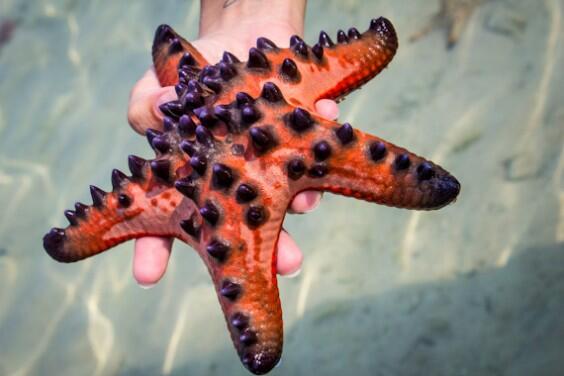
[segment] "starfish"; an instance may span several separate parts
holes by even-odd
[[[77,204],[65,214],[71,224],[66,229],[52,228],[43,239],[44,249],[58,262],[72,262],[93,256],[129,239],[151,235],[178,238],[196,250],[209,270],[235,347],[243,364],[254,374],[266,374],[280,360],[283,341],[282,314],[276,276],[276,245],[287,208],[295,195],[304,190],[327,191],[381,204],[410,209],[437,209],[453,201],[461,188],[456,179],[437,165],[379,138],[366,134],[347,123],[341,124],[316,115],[314,103],[323,98],[339,100],[368,81],[385,68],[395,54],[398,44],[394,28],[386,18],[372,19],[367,31],[361,33],[355,28],[338,32],[335,44],[326,32],[321,32],[318,43],[310,47],[298,36],[291,36],[289,48],[280,48],[267,38],[259,38],[244,63],[227,51],[219,63],[210,66],[198,51],[168,26],[162,24],[156,31],[153,48],[154,65],[161,85],[174,85],[179,99],[161,105],[164,131],[148,130],[146,136],[157,157],[149,161],[129,155],[130,177],[115,169],[111,174],[112,193],[91,185],[92,205]]]
[[[447,48],[449,49],[455,46],[462,34],[475,10],[487,0],[441,0],[441,4],[440,9],[422,29],[410,37],[410,42],[414,42],[420,39],[436,29],[446,28],[448,32],[447,41]]]
[[[0,21],[0,49],[11,40],[12,37],[17,25],[16,21],[11,19],[8,19]]]

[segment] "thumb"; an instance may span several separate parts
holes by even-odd
[[[147,128],[160,129],[162,128],[163,113],[158,109],[161,104],[178,99],[173,86],[161,87],[156,76],[154,69],[152,68],[145,73],[145,74],[134,86],[131,92],[128,110],[128,121],[132,128],[139,133],[144,134]]]

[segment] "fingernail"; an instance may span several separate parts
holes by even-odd
[[[284,275],[282,275],[282,277],[290,279],[294,278],[300,275],[302,270],[300,267],[299,269],[294,272],[290,274]]]
[[[307,196],[307,203],[308,209],[301,212],[301,214],[305,214],[314,211],[318,207],[320,203],[322,198],[323,192],[318,193],[320,194],[310,194]]]
[[[321,193],[319,195],[315,195],[312,202],[310,202],[311,208],[307,211],[310,212],[316,209],[319,205],[323,196],[323,192],[319,192]]]
[[[159,96],[155,102],[155,109],[158,114],[162,117],[164,115],[160,109],[159,107],[163,104],[172,101],[179,99],[172,87],[167,87],[162,95]]]
[[[335,120],[339,117],[340,113],[337,103],[335,101],[327,99],[322,99],[318,101],[317,101],[315,105],[317,111],[322,113],[325,116],[327,116]]]
[[[143,289],[147,290],[152,288],[157,284],[155,283],[148,283],[146,284],[138,282],[138,285]]]
[[[164,94],[160,96],[159,97],[157,101],[157,105],[160,105],[164,103],[172,101],[178,99],[178,97],[172,88],[166,88],[166,90]]]

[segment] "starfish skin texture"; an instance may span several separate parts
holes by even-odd
[[[245,368],[256,374],[266,374],[277,364],[281,356],[283,341],[282,314],[276,276],[276,245],[287,208],[295,195],[304,190],[327,191],[385,205],[413,209],[438,209],[453,201],[461,190],[458,181],[442,168],[402,148],[343,124],[323,118],[315,113],[314,103],[323,98],[338,100],[367,82],[385,68],[395,54],[398,44],[394,28],[386,18],[372,19],[368,30],[361,34],[356,28],[338,32],[336,44],[322,31],[318,43],[311,47],[296,35],[290,39],[290,48],[280,48],[267,38],[258,38],[256,47],[250,48],[248,62],[241,62],[227,51],[219,63],[211,65],[186,41],[165,24],[156,30],[152,56],[161,85],[174,85],[179,99],[161,105],[164,118],[162,131],[149,129],[146,135],[157,157],[149,161],[133,156],[129,157],[130,177],[115,169],[112,173],[112,193],[91,186],[93,205],[75,204],[75,210],[64,212],[70,223],[66,229],[54,228],[43,238],[45,250],[58,262],[73,262],[93,256],[129,239],[152,235],[178,238],[196,249],[209,270],[235,347]]]
[[[447,49],[453,48],[456,45],[474,12],[477,8],[488,0],[441,0],[440,5],[440,9],[436,14],[432,16],[428,23],[419,31],[410,37],[410,42],[415,42],[437,29],[447,29]]]

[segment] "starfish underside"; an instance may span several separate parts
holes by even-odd
[[[62,262],[73,262],[95,255],[129,239],[152,235],[178,238],[193,247],[200,255],[210,272],[236,349],[244,365],[253,373],[266,374],[280,359],[283,341],[282,315],[277,284],[275,247],[288,206],[295,195],[304,190],[326,191],[391,206],[414,209],[437,209],[453,201],[459,192],[459,183],[442,168],[402,148],[343,124],[323,118],[315,113],[315,101],[324,98],[338,100],[368,81],[386,67],[394,55],[398,45],[394,28],[387,19],[373,19],[368,30],[361,34],[354,28],[338,32],[336,45],[324,31],[312,48],[297,36],[291,37],[290,48],[280,48],[266,38],[258,38],[256,48],[250,48],[248,62],[241,62],[227,51],[219,64],[209,65],[200,53],[168,26],[162,25],[156,31],[153,49],[154,66],[162,85],[174,85],[179,99],[160,106],[165,115],[162,130],[147,130],[147,137],[157,156],[150,162],[135,156],[129,156],[130,177],[115,169],[112,174],[113,191],[107,193],[91,185],[93,205],[77,203],[74,211],[65,212],[70,224],[66,229],[53,228],[44,238],[44,247],[53,258]]]

